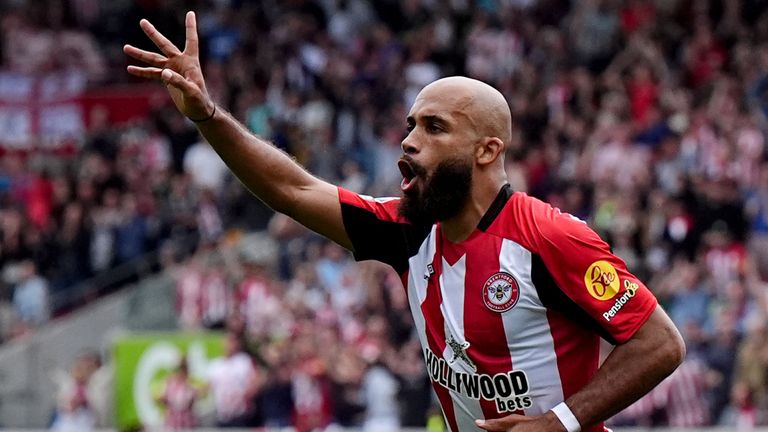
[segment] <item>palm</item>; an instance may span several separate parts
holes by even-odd
[[[150,65],[149,67],[128,66],[128,72],[137,76],[164,81],[173,101],[181,113],[191,118],[205,118],[211,111],[212,102],[207,93],[199,61],[198,46],[198,41],[195,16],[193,12],[188,12],[185,19],[186,37],[186,43],[183,53],[145,19],[140,22],[141,28],[155,44],[162,54],[139,49],[129,45],[124,46],[124,51],[127,55]]]
[[[204,83],[197,58],[193,58],[185,53],[180,56],[170,58],[166,63],[165,67],[178,73],[196,87],[198,91],[202,92],[204,88]],[[190,113],[190,105],[194,105],[194,100],[187,100],[187,97],[181,89],[169,85],[167,87],[170,95],[173,101],[179,110],[186,115],[194,117],[194,113]]]

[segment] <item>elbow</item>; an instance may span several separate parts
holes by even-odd
[[[673,327],[667,330],[669,334],[663,350],[664,356],[664,364],[668,365],[669,369],[668,373],[672,373],[684,360],[686,355],[686,348],[684,340],[677,329]]]

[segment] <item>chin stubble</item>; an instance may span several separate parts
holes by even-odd
[[[424,177],[423,187],[412,193],[406,193],[401,201],[399,209],[400,215],[413,223],[431,225],[438,221],[446,220],[458,215],[464,206],[469,196],[472,177],[472,167],[470,162],[460,159],[448,159],[441,162],[430,177]],[[414,171],[421,168],[415,165]]]

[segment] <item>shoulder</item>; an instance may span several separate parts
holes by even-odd
[[[253,369],[254,367],[252,358],[248,354],[244,353],[238,353],[233,359],[233,365],[243,370]]]
[[[585,222],[539,199],[522,192],[515,192],[510,198],[494,222],[489,228],[490,232],[506,238],[529,240],[542,236],[547,237],[570,231],[588,229]]]
[[[400,202],[400,198],[388,197],[375,198],[367,195],[358,194],[350,191],[343,188],[339,187],[339,200],[342,206],[356,208],[374,214],[378,219],[393,222],[406,223],[406,220],[399,215],[398,210]]]
[[[209,375],[211,376],[215,376],[219,374],[222,369],[223,371],[223,363],[224,359],[222,358],[216,358],[211,361],[208,366],[207,370]]]
[[[489,233],[515,242],[534,253],[539,254],[555,252],[559,255],[579,254],[586,249],[607,247],[598,235],[588,226],[586,222],[560,210],[545,202],[521,192],[517,192],[512,195],[492,225],[488,229]]]

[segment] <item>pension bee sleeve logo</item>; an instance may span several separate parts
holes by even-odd
[[[620,284],[618,274],[614,266],[606,260],[600,260],[592,263],[587,270],[584,276],[584,280],[587,290],[592,297],[598,300],[604,301],[609,300],[616,296],[620,289]]]
[[[616,297],[614,304],[610,309],[603,313],[603,317],[608,323],[612,320],[636,294],[639,289],[639,284],[629,280],[624,280],[625,292],[620,296]]]

